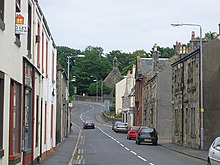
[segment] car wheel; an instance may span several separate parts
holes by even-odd
[[[156,141],[152,143],[154,144],[153,145],[157,146],[157,141]]]

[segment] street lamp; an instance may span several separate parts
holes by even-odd
[[[204,144],[204,120],[203,122],[204,118],[203,115],[204,111],[203,94],[203,59],[202,42],[202,29],[201,25],[197,24],[188,24],[183,23],[179,24],[172,24],[170,25],[175,27],[180,26],[195,26],[200,28],[200,114],[201,118],[200,121],[200,132],[201,130],[200,137],[200,146],[201,148],[199,149],[203,150]]]
[[[75,56],[67,56],[68,62],[68,81],[67,85],[68,95],[68,104],[67,117],[68,119],[69,105],[69,74],[70,70],[69,72],[70,68],[69,70],[70,63],[70,59],[72,58],[76,58],[77,57],[82,58],[86,56],[84,55],[77,55]],[[71,110],[70,112],[70,116],[69,114],[70,118],[69,121],[70,119],[70,126],[71,124]],[[71,131],[71,126],[70,128],[70,133]]]
[[[96,103],[98,103],[98,79],[95,79],[92,81],[96,82]]]

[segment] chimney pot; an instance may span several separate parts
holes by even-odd
[[[195,38],[195,31],[192,31],[191,40],[194,40]]]
[[[128,69],[127,75],[130,75],[131,73],[130,69],[129,71]]]

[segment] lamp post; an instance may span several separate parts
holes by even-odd
[[[96,103],[98,103],[98,79],[95,79],[92,81],[96,82]]]
[[[101,81],[101,111],[103,111],[103,81]]]
[[[67,93],[68,97],[68,103],[67,116],[67,120],[70,115],[70,119],[69,118],[70,122],[70,126],[71,124],[71,111],[69,112],[69,81],[70,67],[69,69],[70,65],[70,59],[72,58],[76,58],[77,57],[82,58],[86,56],[84,55],[78,55],[74,56],[67,56],[68,62],[67,60],[68,64],[68,81],[67,85],[68,95]],[[68,111],[69,113],[70,114],[68,117]],[[71,133],[71,127],[69,128],[70,130]],[[67,125],[68,126],[68,122]],[[66,128],[68,129],[68,127]]]
[[[204,120],[203,122],[204,118],[203,116],[204,110],[203,93],[203,59],[202,42],[202,26],[198,24],[188,24],[183,23],[179,24],[170,24],[175,27],[180,26],[194,26],[199,27],[200,31],[200,117],[201,115],[200,124],[200,149],[203,150],[204,144]]]

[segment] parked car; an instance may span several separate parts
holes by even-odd
[[[117,124],[114,126],[114,130],[117,134],[117,132],[122,132],[127,133],[128,131],[128,124],[123,122],[121,122]]]
[[[133,126],[129,127],[127,135],[127,139],[130,139],[128,140],[132,139],[136,139],[136,136],[137,132],[140,127],[141,126]]]
[[[210,147],[209,149],[207,163],[209,165],[220,165],[220,137],[217,137],[213,142]]]
[[[153,128],[141,126],[138,130],[137,132],[136,139],[136,144],[138,144],[138,145],[143,142],[146,143],[152,143],[153,145],[157,145],[158,143],[158,134],[155,128]]]
[[[83,128],[85,129],[90,128],[94,129],[95,127],[95,123],[91,120],[87,120],[83,122]]]
[[[114,130],[115,126],[119,123],[124,123],[121,121],[117,121],[119,120],[115,121],[112,123],[112,130]]]

